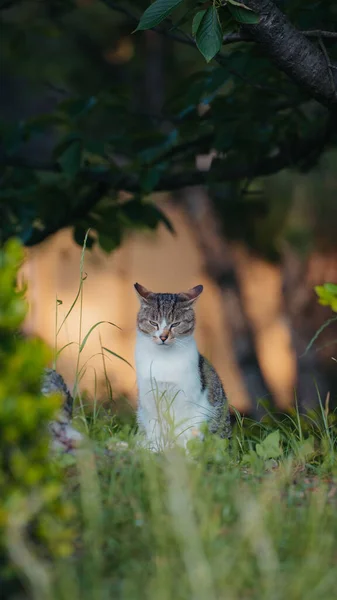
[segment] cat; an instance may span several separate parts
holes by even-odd
[[[159,451],[176,443],[186,448],[188,441],[196,437],[203,437],[202,432],[203,424],[208,424],[209,431],[217,434],[224,438],[230,438],[231,434],[230,418],[227,400],[221,381],[214,368],[198,351],[194,337],[195,321],[194,305],[203,290],[203,286],[199,285],[185,292],[176,294],[151,292],[137,282],[134,286],[140,301],[140,307],[137,317],[137,333],[135,355],[138,390],[137,420],[148,447],[155,451]]]
[[[71,424],[73,412],[73,398],[61,375],[52,369],[45,369],[43,375],[41,386],[41,393],[46,396],[53,394],[60,394],[62,399],[62,405],[61,409],[53,421],[49,422],[49,429],[51,440],[51,446],[52,450],[59,450],[68,453],[70,453],[79,446],[83,436],[77,430],[73,428]]]

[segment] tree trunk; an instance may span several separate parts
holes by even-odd
[[[308,274],[310,259],[303,260],[287,247],[283,253],[284,291],[285,305],[294,347],[297,359],[297,385],[296,389],[298,405],[303,411],[317,409],[319,404],[319,396],[324,403],[330,387],[324,372],[324,360],[320,362],[316,345],[309,347],[310,342],[317,331],[324,321],[323,312],[326,312],[319,305],[312,286],[308,280]],[[327,338],[323,335],[319,340],[319,344],[324,344]],[[324,274],[317,274],[317,284],[321,283],[318,278]]]
[[[192,228],[203,257],[206,272],[220,289],[223,300],[225,314],[230,325],[235,355],[242,378],[251,400],[252,408],[251,413],[254,418],[261,418],[265,412],[258,400],[271,401],[271,395],[262,372],[258,361],[253,333],[244,309],[231,246],[226,240],[220,229],[218,221],[210,199],[202,188],[194,188],[191,190],[187,189],[176,196],[177,201],[184,211]]]

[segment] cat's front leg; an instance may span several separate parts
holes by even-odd
[[[190,440],[194,439],[198,439],[203,440],[204,436],[202,432],[199,428],[194,426],[191,426],[186,428],[178,428],[176,434],[175,443],[180,446],[187,450],[187,445]]]
[[[137,419],[139,426],[140,433],[139,438],[138,445],[143,448],[150,450],[154,452],[157,452],[163,449],[163,434],[162,429],[159,422],[158,417],[151,413],[151,414],[143,407],[139,406],[137,413]]]

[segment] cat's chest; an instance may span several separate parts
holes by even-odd
[[[150,382],[162,388],[169,386],[175,386],[181,390],[195,392],[200,389],[200,381],[198,369],[198,353],[196,347],[192,343],[189,347],[181,349],[170,348],[152,347],[140,342],[136,348],[136,363],[138,384],[142,387],[145,382]]]

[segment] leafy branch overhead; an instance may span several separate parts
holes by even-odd
[[[306,37],[303,33],[294,28],[274,2],[267,0],[245,0],[245,3],[234,0],[215,0],[206,3],[196,2],[192,12],[186,0],[155,0],[146,10],[140,19],[137,30],[151,29],[159,24],[169,16],[180,6],[186,6],[188,16],[192,17],[192,34],[195,39],[197,46],[207,62],[218,55],[222,47],[224,32],[228,25],[229,16],[257,42],[262,46],[266,53],[279,67],[299,84],[306,88],[318,100],[328,106],[337,105],[337,65],[330,61],[320,38],[322,48],[316,48]]]
[[[0,196],[0,231],[2,241],[15,234],[27,245],[37,244],[63,227],[73,226],[75,240],[81,243],[88,226],[94,231],[89,242],[97,241],[108,252],[120,244],[124,231],[141,227],[153,229],[160,223],[171,227],[164,215],[153,203],[151,193],[158,191],[175,191],[187,186],[204,185],[225,210],[231,183],[231,202],[242,204],[244,191],[258,178],[292,167],[306,172],[316,165],[324,151],[336,145],[337,32],[327,24],[337,23],[337,7],[335,1],[299,0],[295,3],[277,3],[270,0],[235,0],[207,2],[191,0],[132,0],[128,3],[110,0],[81,4],[66,0],[31,4],[24,12],[22,3],[13,0],[10,7],[0,11],[4,32],[2,60],[6,70],[18,79],[23,76],[27,90],[37,90],[38,106],[29,112],[27,108],[33,101],[15,92],[15,103],[21,103],[14,119],[11,113],[0,122],[0,162],[2,185]],[[213,156],[205,167],[197,157]],[[31,24],[27,29],[27,13]]]
[[[259,17],[255,12],[244,4],[235,0],[229,0],[226,2],[197,2],[193,11],[187,11],[193,15],[192,24],[192,34],[196,41],[197,46],[208,63],[219,52],[222,46],[223,33],[223,29],[220,16],[220,9],[226,8],[237,22],[254,24],[259,22]],[[155,0],[145,11],[140,20],[136,31],[150,29],[158,25],[168,17],[179,5],[186,4],[183,0]],[[200,5],[207,7],[200,10]]]

